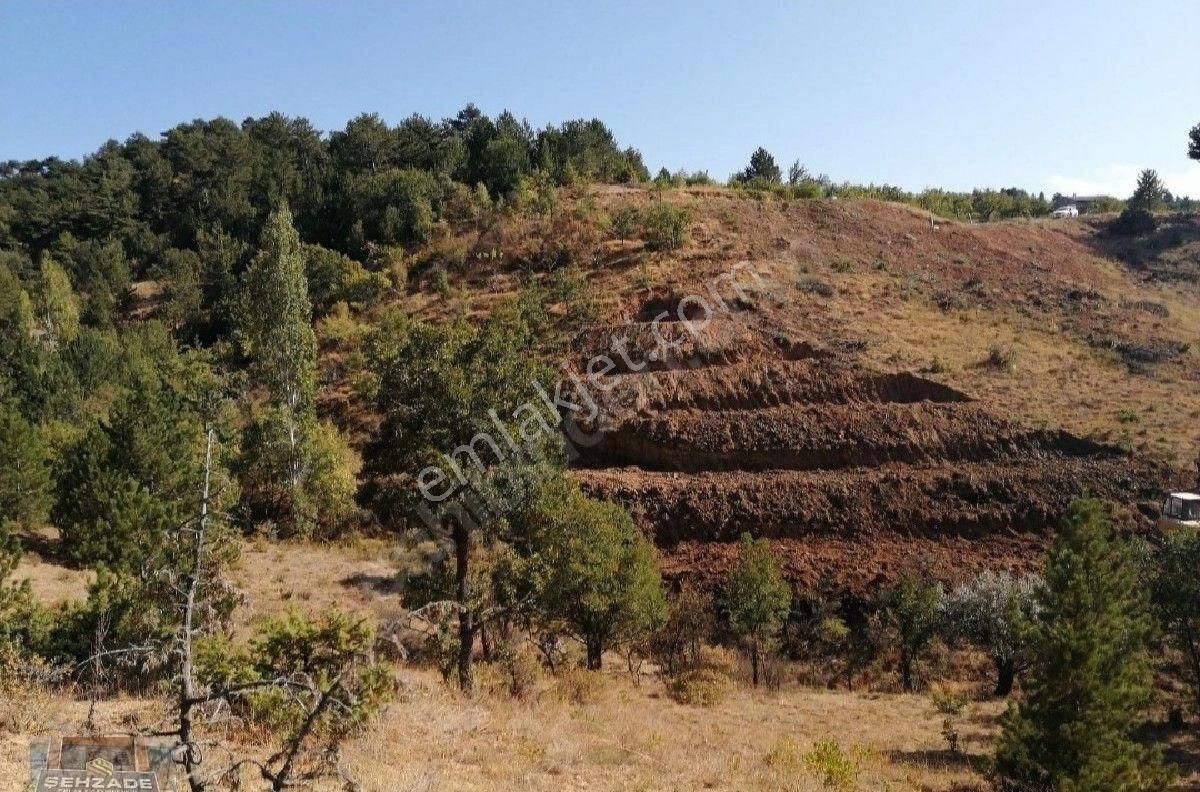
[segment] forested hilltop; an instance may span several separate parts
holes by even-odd
[[[81,162],[55,159],[5,163],[0,181],[0,389],[5,441],[5,475],[19,479],[6,489],[3,522],[34,528],[49,519],[63,531],[64,547],[78,563],[120,565],[132,532],[149,538],[142,512],[153,511],[167,524],[196,496],[203,429],[223,424],[232,471],[223,498],[239,505],[238,522],[266,520],[284,534],[334,528],[354,516],[357,458],[335,427],[316,418],[316,342],[311,324],[340,302],[361,309],[406,286],[405,250],[418,248],[451,225],[573,182],[630,182],[648,178],[637,150],[621,148],[601,121],[574,121],[536,131],[507,111],[493,120],[470,105],[453,118],[434,122],[416,115],[392,127],[375,115],[361,115],[326,137],[306,120],[275,114],[237,124],[225,119],[180,124],[154,140],[138,133],[123,143],[110,142]]]
[[[576,181],[619,182],[645,180],[648,175],[637,150],[619,148],[611,131],[601,121],[574,121],[537,131],[507,111],[493,120],[470,105],[453,118],[435,122],[416,115],[392,127],[375,115],[361,115],[326,137],[305,119],[274,114],[236,124],[224,118],[180,124],[155,139],[137,133],[123,143],[111,141],[80,162],[51,159],[4,163],[0,172],[0,243],[9,267],[26,276],[43,253],[49,253],[97,306],[120,298],[132,280],[164,277],[179,283],[194,282],[204,303],[216,304],[226,297],[236,275],[272,207],[287,203],[303,241],[364,261],[376,245],[413,245],[428,241],[439,223],[467,215],[478,202],[511,196],[531,174],[559,185]]]
[[[275,789],[290,785],[297,751],[313,749],[312,730],[335,743],[385,699],[389,685],[373,658],[373,625],[335,613],[311,620],[297,616],[256,625],[249,643],[232,635],[231,613],[243,602],[223,577],[240,553],[242,537],[325,539],[406,512],[415,495],[410,476],[427,458],[448,447],[543,370],[534,363],[547,326],[549,294],[531,280],[518,298],[481,323],[424,324],[397,305],[434,259],[412,256],[461,227],[543,212],[560,184],[645,181],[648,175],[636,150],[622,150],[601,121],[575,121],[537,131],[507,112],[493,119],[471,107],[438,124],[415,116],[394,127],[366,114],[326,137],[305,120],[275,114],[238,125],[224,119],[179,124],[156,140],[140,135],[108,144],[82,161],[7,162],[0,177],[0,698],[26,696],[41,684],[87,685],[95,696],[171,683],[179,694],[175,734],[190,752],[207,704],[223,701],[254,709],[285,746],[261,766]],[[543,533],[554,531],[560,560],[568,535],[557,528],[589,514],[629,556],[642,594],[661,607],[662,596],[650,546],[621,510],[584,498],[550,463],[538,480],[560,497],[537,500]],[[49,607],[13,572],[31,544],[56,564],[87,572],[87,597]],[[382,428],[353,437],[318,407],[323,394],[346,383],[351,369],[359,402],[377,406]],[[322,344],[334,353],[352,346],[355,362],[340,373],[319,367]],[[380,486],[360,494],[360,453],[376,433],[367,461]],[[463,685],[469,685],[474,625],[465,623]],[[448,598],[436,565],[427,598]],[[438,291],[448,291],[446,265],[437,264]],[[455,550],[473,558],[469,540],[458,540]]]

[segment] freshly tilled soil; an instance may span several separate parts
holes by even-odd
[[[1037,563],[1071,499],[1086,494],[1113,502],[1125,526],[1148,531],[1155,503],[1172,472],[1165,466],[1057,429],[1030,427],[1000,416],[966,394],[910,373],[869,370],[835,349],[777,335],[743,312],[700,323],[635,321],[592,328],[578,338],[576,348],[583,374],[597,353],[624,350],[592,383],[600,414],[584,425],[595,441],[581,448],[575,475],[588,493],[624,504],[660,547],[667,578],[717,584],[733,561],[738,537],[745,532],[770,540],[790,580],[797,586],[831,584],[852,593],[887,584],[909,568],[949,581],[989,568],[1028,568]],[[655,309],[673,310],[667,301]]]

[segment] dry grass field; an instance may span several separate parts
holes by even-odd
[[[434,672],[397,671],[403,691],[346,750],[346,766],[367,792],[410,790],[580,789],[599,790],[821,790],[820,775],[804,761],[816,741],[833,740],[853,759],[859,774],[853,790],[962,790],[983,788],[978,769],[995,728],[996,703],[971,704],[959,720],[961,754],[951,754],[941,733],[943,718],[926,698],[916,696],[853,694],[801,689],[767,694],[741,689],[714,707],[690,707],[672,702],[650,678],[635,688],[626,676],[610,675],[587,686],[586,699],[580,704],[578,686],[549,680],[533,701],[516,701],[484,692],[469,701],[448,689]],[[25,730],[0,736],[0,790],[17,792],[28,773],[28,739],[39,734],[78,731],[88,716],[88,702],[46,699],[28,702]],[[159,704],[152,701],[126,699],[98,704],[92,721],[97,731],[108,733],[128,731],[131,724],[154,722]],[[3,705],[7,712],[19,706],[10,701]]]
[[[874,683],[882,691],[831,689],[802,685],[802,669],[785,669],[779,690],[753,689],[743,682],[715,706],[687,706],[670,699],[657,675],[647,672],[636,681],[615,654],[602,672],[568,671],[556,676],[541,674],[523,699],[508,696],[497,668],[480,665],[478,694],[467,699],[443,682],[438,671],[409,664],[392,665],[398,695],[345,750],[346,767],[368,792],[522,789],[537,790],[829,790],[807,758],[816,743],[831,740],[852,763],[857,779],[846,789],[867,791],[962,792],[987,790],[984,770],[1004,704],[982,696],[986,683],[947,683],[947,688],[972,698],[951,721],[958,734],[958,752],[951,752],[943,732],[946,717],[929,694],[897,694],[894,675],[884,668]],[[388,545],[373,539],[325,545],[251,543],[246,546],[233,578],[247,597],[235,628],[240,632],[257,619],[290,608],[314,615],[334,605],[382,622],[396,615],[400,599],[375,577],[385,575]],[[164,715],[162,700],[125,697],[97,702],[34,690],[0,701],[0,790],[17,792],[27,776],[29,743],[33,737],[58,733],[125,733],[158,722]],[[1175,734],[1175,761],[1194,762],[1200,751],[1194,733]],[[55,565],[30,561],[24,571],[40,588],[64,573]],[[231,745],[245,747],[254,737],[238,733]],[[1183,789],[1200,789],[1200,776],[1192,774]]]
[[[571,670],[557,677],[543,674],[526,697],[514,699],[504,691],[497,670],[481,666],[479,694],[469,700],[445,684],[437,671],[400,664],[393,666],[398,695],[346,749],[346,765],[367,791],[532,789],[651,790],[686,789],[818,790],[825,787],[804,759],[817,741],[833,740],[858,767],[857,790],[960,790],[980,788],[979,770],[1003,705],[992,701],[972,702],[954,721],[960,734],[960,754],[950,753],[942,733],[943,719],[928,696],[823,690],[788,683],[773,692],[740,686],[715,706],[676,704],[653,673],[635,681],[615,655],[600,674]],[[249,544],[232,576],[247,598],[236,629],[291,607],[312,615],[336,606],[383,622],[396,614],[400,600],[377,578],[386,575],[386,545],[368,540],[337,545]],[[29,739],[54,733],[122,733],[157,722],[163,715],[161,700],[126,698],[98,702],[93,710],[86,699],[29,691],[0,703],[0,790],[19,790],[28,770]],[[64,573],[61,567],[27,560],[23,571],[41,591]]]

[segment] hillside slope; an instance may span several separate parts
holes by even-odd
[[[563,201],[558,219],[613,217],[663,202],[691,213],[688,241],[678,250],[651,252],[639,241],[601,230],[556,238],[583,267],[600,307],[595,322],[578,334],[568,363],[585,375],[596,355],[607,351],[609,388],[596,444],[583,449],[578,476],[592,492],[623,501],[665,550],[668,575],[707,575],[724,569],[741,530],[772,537],[794,578],[810,583],[831,575],[850,588],[864,588],[920,564],[947,578],[985,566],[1025,566],[1035,562],[1067,499],[1084,490],[1111,499],[1144,528],[1162,487],[1188,481],[1200,438],[1197,351],[1200,323],[1195,280],[1156,277],[1154,268],[1121,262],[1098,224],[1075,221],[1020,221],[974,224],[935,220],[904,205],[870,202],[758,200],[720,189],[657,191],[604,187]],[[448,266],[457,287],[450,298],[418,293],[411,307],[429,317],[485,309],[513,289],[514,269],[494,266],[552,227],[548,220],[512,218],[506,226],[456,237],[462,259]]]

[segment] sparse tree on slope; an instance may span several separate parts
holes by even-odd
[[[940,585],[931,584],[906,571],[888,597],[887,617],[898,638],[900,657],[899,663],[903,689],[908,693],[914,689],[918,662],[937,632],[939,614],[944,594]]]
[[[562,460],[559,434],[551,429],[541,408],[528,403],[535,383],[551,383],[553,373],[535,361],[530,323],[517,307],[498,310],[479,329],[462,322],[443,327],[401,320],[387,322],[373,341],[372,366],[380,378],[377,400],[384,423],[365,455],[367,468],[378,483],[361,494],[386,520],[416,524],[418,515],[425,513],[426,530],[452,551],[458,621],[457,675],[460,688],[470,690],[473,684],[472,647],[479,627],[472,588],[472,547],[494,542],[507,533],[507,522],[494,506],[502,502],[521,503],[521,493]],[[498,437],[497,421],[512,421],[514,417],[524,425],[542,423],[544,447],[522,441],[522,454],[505,453],[506,442]],[[447,457],[458,458],[462,481],[456,472],[447,473]],[[535,434],[521,431],[522,438]]]
[[[997,681],[994,696],[1006,696],[1011,692],[1016,674],[1026,661],[1026,650],[1020,629],[1036,612],[1035,594],[1037,582],[1036,577],[1015,577],[1011,574],[986,571],[974,580],[951,591],[945,598],[942,620],[947,637],[966,640],[987,651],[996,667]]]
[[[782,174],[772,155],[766,149],[759,147],[751,156],[749,165],[737,176],[737,180],[745,184],[749,184],[757,182],[764,182],[770,184],[779,184],[782,180]]]
[[[587,498],[574,483],[560,477],[546,482],[534,507],[534,546],[544,615],[563,624],[566,632],[580,638],[586,646],[588,669],[601,669],[603,651],[627,640],[647,636],[666,619],[666,603],[654,549],[621,506]]]
[[[789,167],[787,181],[790,186],[797,186],[803,182],[811,180],[812,176],[798,159]]]
[[[1073,502],[1047,559],[1044,588],[1038,594],[1039,617],[1028,632],[1031,662],[1024,688],[1025,699],[1006,713],[994,768],[1001,788],[1018,792],[1053,789],[1074,792],[1149,792],[1167,788],[1168,775],[1157,752],[1138,743],[1133,736],[1140,712],[1149,699],[1151,678],[1146,645],[1152,629],[1147,598],[1125,542],[1117,537],[1101,503],[1091,499]]]
[[[743,534],[739,543],[739,558],[726,584],[725,597],[730,629],[733,633],[746,643],[751,659],[753,685],[758,686],[762,653],[777,637],[790,610],[792,596],[791,591],[766,540],[755,540],[748,534]]]
[[[1189,143],[1188,154],[1189,158],[1196,160],[1200,160],[1200,124],[1198,124],[1189,131]]]

